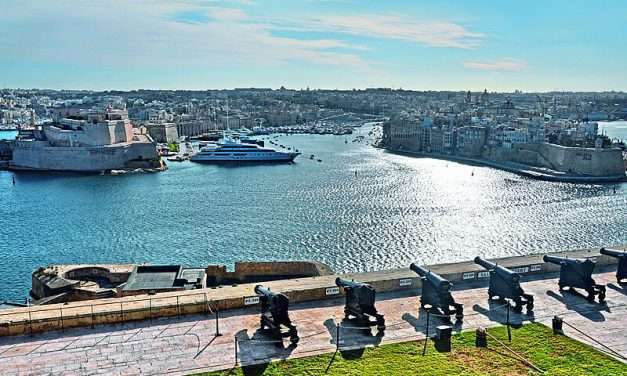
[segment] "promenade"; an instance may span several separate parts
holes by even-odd
[[[290,346],[288,341],[277,343],[258,332],[259,316],[257,307],[225,311],[220,314],[219,329],[221,336],[215,336],[216,328],[215,314],[186,316],[98,326],[94,328],[77,328],[34,335],[0,338],[0,375],[50,374],[59,375],[125,374],[184,374],[229,368],[235,364],[235,340],[236,336],[238,362],[243,365],[261,363],[272,360],[306,356],[335,351],[337,342],[337,324],[340,324],[340,350],[425,338],[427,313],[418,309],[417,291],[402,291],[377,295],[377,309],[386,316],[387,327],[384,336],[352,327],[351,323],[343,322],[343,298],[294,304],[289,308],[292,321],[296,324],[301,339],[297,346]],[[532,316],[510,312],[510,322],[514,325],[534,321],[549,325],[554,314],[559,314],[569,324],[588,334],[622,356],[627,356],[627,289],[616,284],[613,272],[607,272],[594,275],[597,282],[608,284],[606,304],[589,303],[582,297],[558,290],[556,278],[532,280],[523,284],[524,290],[535,295],[536,307]],[[488,303],[486,288],[466,285],[457,285],[453,295],[465,306],[465,317],[462,326],[456,326],[454,330],[472,330],[480,326],[494,326],[506,322],[506,309],[497,302]],[[588,343],[604,351],[609,351],[565,324],[565,334]],[[429,332],[434,333],[435,327],[443,322],[431,315]]]

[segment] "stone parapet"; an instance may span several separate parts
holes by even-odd
[[[138,320],[150,320],[160,317],[204,313],[210,314],[217,309],[226,310],[256,305],[259,299],[254,292],[254,283],[178,292],[161,293],[150,296],[116,298],[4,310],[0,315],[0,336],[29,334],[75,327],[117,323]],[[407,268],[393,270],[302,278],[264,282],[272,291],[282,292],[288,296],[291,302],[299,302],[334,298],[344,293],[335,284],[335,278],[339,276],[371,284],[379,292],[406,290],[415,290],[421,288],[421,281],[419,276]],[[487,283],[488,276],[482,268],[471,261],[425,266],[461,287],[465,285],[482,285]],[[499,264],[513,269],[522,275],[524,282],[526,275],[536,278],[549,277],[560,267],[541,261],[544,254],[491,259]],[[596,248],[561,252],[549,252],[548,254],[574,258],[593,257],[599,266],[616,264],[616,259],[601,255]],[[627,244],[612,248],[627,249]]]

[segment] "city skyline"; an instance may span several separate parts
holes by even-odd
[[[251,87],[273,87],[343,89],[374,87],[386,87],[422,90],[554,91],[619,91],[627,89],[627,81],[621,65],[627,54],[619,49],[627,40],[622,27],[627,19],[626,4],[610,0],[597,7],[581,2],[552,1],[548,3],[495,4],[485,1],[427,3],[400,1],[390,4],[350,1],[300,1],[287,4],[277,1],[190,1],[82,2],[69,0],[52,3],[34,1],[27,4],[15,1],[6,1],[0,20],[0,53],[1,87],[108,90],[157,89],[192,89]]]

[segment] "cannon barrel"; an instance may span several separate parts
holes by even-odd
[[[546,262],[556,264],[560,264],[568,259],[566,258],[555,256],[544,255],[543,257],[543,261]]]
[[[627,251],[620,250],[607,248],[601,248],[600,251],[601,254],[617,258],[623,257],[627,257]]]
[[[266,296],[271,297],[275,295],[275,293],[270,291],[270,290],[262,285],[256,285],[254,289],[254,292],[257,294]]]
[[[336,285],[340,287],[349,288],[355,288],[360,286],[364,284],[362,283],[353,281],[337,277],[335,281]]]
[[[414,263],[411,263],[410,265],[410,269],[419,275],[423,277],[425,277],[429,272],[429,271],[422,267]]]
[[[492,269],[496,267],[496,264],[494,263],[481,258],[482,257],[477,256],[476,258],[475,256],[474,262],[479,265],[488,270]]]
[[[453,285],[449,281],[443,278],[439,275],[423,268],[415,263],[410,264],[410,269],[415,272],[422,277],[424,277],[430,281],[434,285],[438,287],[448,289]]]

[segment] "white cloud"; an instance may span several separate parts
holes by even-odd
[[[321,17],[310,18],[298,23],[276,23],[277,27],[298,30],[321,31],[341,33],[362,36],[402,40],[425,45],[431,47],[443,47],[469,49],[478,47],[483,37],[483,34],[472,32],[461,25],[447,21],[421,20],[400,15],[391,14],[383,15],[363,15],[332,15]]]
[[[527,67],[527,63],[522,60],[510,58],[504,58],[499,60],[487,61],[467,61],[463,63],[464,67],[471,69],[479,70],[498,71],[519,71],[524,69]]]

